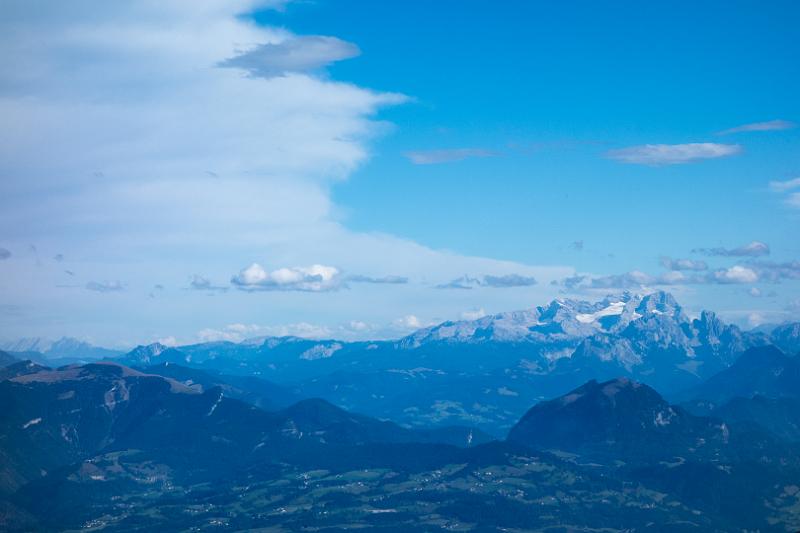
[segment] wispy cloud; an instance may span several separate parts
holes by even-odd
[[[779,282],[782,280],[800,280],[800,261],[774,262],[760,260],[749,261],[747,266],[754,270],[758,273],[760,279],[764,281],[775,282]]]
[[[125,289],[121,281],[115,280],[113,281],[90,281],[84,286],[88,290],[104,293],[113,292],[119,292]]]
[[[800,188],[800,177],[799,177],[784,181],[769,181],[769,187],[771,191],[778,192],[786,192],[795,189]]]
[[[495,288],[522,287],[532,286],[538,284],[535,278],[531,276],[525,276],[517,274],[508,274],[499,276],[487,275],[483,277],[483,286]]]
[[[188,288],[192,290],[209,291],[220,291],[224,292],[228,290],[228,287],[222,286],[216,286],[207,278],[197,274],[191,276]]]
[[[346,278],[347,282],[377,284],[407,284],[409,280],[405,277],[393,275],[379,277],[375,277],[362,275],[351,275]]]
[[[9,259],[12,255],[12,254],[8,249],[4,248],[0,248],[0,260],[5,260]]]
[[[282,268],[269,272],[256,262],[232,277],[231,282],[234,286],[246,291],[289,291],[322,292],[336,290],[343,286],[343,281],[338,268],[318,264],[307,267]]]
[[[659,275],[654,275],[636,270],[618,274],[591,277],[587,275],[570,277],[562,280],[556,284],[572,290],[591,289],[641,289],[658,286],[703,285],[722,284],[746,284],[761,281],[774,281],[763,275],[764,269],[749,265],[736,265],[726,268],[721,268],[702,273],[695,271],[685,273],[679,270],[671,270]],[[773,277],[790,275],[783,264],[783,269],[780,274],[776,273]],[[800,263],[796,274],[800,277]]]
[[[800,208],[800,192],[790,192],[800,188],[800,176],[786,181],[769,181],[769,189],[777,193],[788,193],[784,198],[784,203],[789,206],[795,208]]]
[[[770,254],[770,249],[767,244],[759,241],[753,241],[749,243],[732,249],[722,247],[706,248],[701,248],[693,249],[691,253],[699,253],[711,256],[736,257],[758,257],[765,256]]]
[[[477,158],[496,157],[498,153],[490,150],[479,148],[457,148],[455,149],[429,150],[423,151],[414,151],[406,152],[405,155],[413,164],[422,165],[438,164],[442,163],[460,161],[470,158]]]
[[[608,151],[605,155],[609,158],[623,163],[648,165],[657,166],[689,163],[707,159],[713,159],[735,155],[741,152],[741,146],[734,144],[704,143],[689,143],[687,144],[650,144],[630,147]]]
[[[485,275],[482,279],[468,276],[463,276],[446,283],[437,285],[435,288],[440,289],[471,289],[480,287],[497,288],[527,287],[537,285],[537,280],[533,277],[516,274],[496,275]]]
[[[790,121],[782,120],[773,120],[761,122],[751,123],[738,126],[718,132],[717,135],[726,135],[745,132],[755,132],[768,131],[785,130],[795,128],[796,124]]]
[[[673,259],[669,257],[661,257],[660,264],[666,269],[674,271],[704,271],[708,269],[708,266],[706,262],[700,260],[684,259]]]
[[[253,77],[270,78],[284,76],[290,73],[303,72],[312,72],[323,68],[334,62],[355,57],[361,53],[356,45],[334,37],[312,35],[291,37],[281,42],[263,44],[221,62],[217,66],[243,69]]]

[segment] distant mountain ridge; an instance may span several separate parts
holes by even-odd
[[[670,293],[660,291],[642,295],[629,293],[605,297],[595,303],[561,298],[544,306],[486,316],[475,320],[450,321],[421,329],[399,340],[351,342],[284,337],[258,337],[239,342],[217,341],[172,347],[157,343],[137,347],[126,354],[115,354],[107,358],[131,367],[145,367],[167,363],[176,364],[218,374],[257,377],[294,390],[303,397],[321,397],[337,405],[380,418],[387,418],[415,426],[470,425],[498,435],[508,430],[531,404],[593,379],[602,380],[623,376],[648,384],[670,398],[729,367],[742,352],[774,342],[788,353],[800,352],[800,325],[787,324],[764,331],[747,331],[723,322],[714,312],[704,311],[692,320]],[[13,353],[18,358],[29,358],[46,365],[64,364]]]
[[[729,366],[743,351],[771,343],[770,334],[760,331],[749,332],[721,321],[715,313],[706,310],[692,320],[671,294],[661,291],[643,295],[627,293],[603,298],[595,303],[562,298],[536,308],[486,316],[475,320],[450,321],[421,329],[399,340],[351,342],[283,337],[261,337],[238,343],[220,341],[169,348],[159,344],[141,346],[114,360],[126,365],[141,367],[167,362],[228,375],[254,376],[294,389],[304,397],[320,397],[345,408],[415,426],[470,425],[501,436],[532,404],[593,379],[603,380],[623,376],[646,383],[669,396],[696,385]],[[800,344],[800,330],[780,326],[782,345]]]
[[[0,349],[9,352],[24,355],[28,358],[35,357],[41,353],[40,359],[55,360],[64,360],[68,362],[116,357],[123,354],[123,351],[99,347],[72,337],[62,337],[56,340],[52,340],[41,337],[30,337],[9,341],[0,341]]]

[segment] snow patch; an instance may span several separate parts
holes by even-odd
[[[585,324],[589,324],[595,322],[600,318],[607,316],[621,315],[625,309],[625,302],[613,302],[605,308],[593,313],[587,313],[577,314],[575,318],[578,321]]]
[[[38,424],[42,421],[41,417],[30,420],[22,426],[22,429],[26,429],[31,426]]]
[[[218,398],[215,402],[210,409],[206,416],[209,417],[213,414],[220,403],[223,397],[223,393],[221,391]]]
[[[329,345],[320,344],[312,347],[305,351],[300,355],[300,359],[309,360],[313,360],[332,357],[331,356],[336,352],[342,349],[342,345],[338,343],[336,343]]]

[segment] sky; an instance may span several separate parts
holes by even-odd
[[[6,0],[0,14],[0,339],[72,336],[113,348],[150,342],[181,343],[277,335],[354,339],[395,338],[433,323],[546,304],[554,298],[596,299],[623,291],[669,290],[693,315],[706,308],[745,328],[800,319],[800,63],[800,5],[795,2],[554,2],[303,0],[142,0],[133,2]]]

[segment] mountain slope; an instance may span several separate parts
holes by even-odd
[[[694,417],[678,407],[669,405],[657,392],[647,386],[624,378],[599,383],[593,380],[557,399],[540,403],[529,410],[508,434],[509,441],[539,449],[554,449],[583,453],[608,450],[621,456],[646,454],[655,447],[660,450],[695,447],[700,439],[723,442],[727,437],[725,428],[706,419]]]
[[[770,398],[800,395],[800,358],[787,355],[774,346],[766,346],[748,350],[729,367],[686,393],[689,397],[713,402],[720,405],[736,397],[749,397],[760,395]]]

